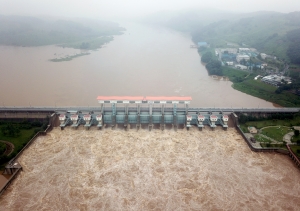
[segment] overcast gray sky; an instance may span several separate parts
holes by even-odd
[[[191,8],[211,8],[230,11],[250,12],[263,10],[270,11],[287,12],[300,11],[300,0],[221,0],[209,0],[205,1],[201,0],[0,0],[0,14],[5,15],[32,15],[61,16],[72,17],[105,18],[129,16],[138,16],[155,12],[162,10],[179,10]]]

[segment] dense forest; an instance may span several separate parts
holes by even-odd
[[[288,32],[287,35],[288,40],[289,38],[290,43],[289,48],[288,46],[287,54],[290,59],[292,63],[299,64],[300,64],[300,27],[299,29],[293,30]]]
[[[300,36],[300,12],[295,12],[293,13],[285,14],[279,13],[253,14],[253,17],[242,18],[231,20],[222,20],[207,25],[203,27],[200,27],[192,32],[193,40],[196,42],[201,41],[205,41],[210,43],[212,47],[220,47],[226,45],[227,42],[231,42],[237,44],[256,48],[261,52],[276,56],[289,62],[300,64],[299,56]]]
[[[224,47],[228,43],[233,43],[238,45],[256,48],[259,51],[271,55],[273,55],[285,61],[300,64],[299,57],[300,52],[299,48],[300,44],[300,12],[284,13],[260,11],[262,12],[244,13],[235,13],[216,10],[189,10],[187,11],[169,13],[164,16],[163,13],[155,14],[145,19],[146,22],[159,24],[178,30],[191,33],[194,42],[205,41],[209,43],[211,47]]]
[[[223,75],[221,62],[215,59],[216,58],[212,56],[214,55],[209,51],[206,51],[201,57],[201,61],[207,64],[205,65],[207,70],[210,75],[216,75],[221,76]]]

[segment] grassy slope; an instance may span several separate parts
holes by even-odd
[[[294,131],[288,127],[283,127],[279,126],[277,127],[272,127],[266,128],[262,130],[262,134],[267,136],[271,138],[277,140],[275,141],[282,142],[283,140],[283,136],[288,133]]]
[[[299,96],[293,94],[288,92],[283,92],[279,94],[275,94],[275,87],[271,86],[272,85],[263,84],[262,82],[258,82],[251,79],[249,79],[239,83],[235,83],[233,84],[233,88],[250,95],[255,96],[285,107],[296,107],[300,105],[300,100]]]
[[[259,74],[251,74],[246,78],[245,78],[248,73],[244,71],[234,69],[227,67],[223,67],[223,74],[229,77],[229,78],[233,83],[233,88],[237,90],[256,97],[272,102],[285,107],[295,107],[300,106],[300,97],[289,92],[285,91],[279,94],[275,94],[276,87],[264,83],[259,80],[254,80],[254,77]],[[238,81],[242,78],[242,82]]]
[[[247,122],[243,125],[240,125],[244,127],[242,128],[245,129],[250,126],[256,127],[256,128],[260,129],[264,127],[271,126],[283,126],[290,127],[296,125],[300,125],[300,117],[298,116],[293,119],[289,120],[279,120],[275,119],[271,120],[257,121],[251,121]]]
[[[0,155],[1,155],[5,152],[6,148],[6,145],[4,143],[0,142]]]
[[[297,150],[300,150],[300,146],[290,146],[293,152],[300,158],[300,153],[297,152]]]
[[[239,80],[241,78],[245,78],[248,74],[247,72],[234,69],[233,69],[229,67],[224,66],[223,69],[223,74],[229,78],[231,80],[229,81],[235,82]]]
[[[28,130],[22,129],[20,131],[20,135],[16,137],[3,136],[1,132],[0,135],[0,140],[3,140],[8,141],[14,144],[15,147],[14,152],[17,152],[22,149],[25,144],[30,140],[34,133],[34,130],[37,128],[33,128]]]
[[[13,152],[7,157],[5,156],[1,158],[0,165],[0,169],[3,169],[5,165],[6,161],[7,162],[17,154],[28,142],[35,134],[36,133],[35,129],[41,129],[38,127],[34,127],[30,129],[20,129],[20,134],[16,137],[4,136],[0,131],[0,140],[4,140],[12,143],[14,146],[15,147]],[[4,124],[3,123],[0,127],[0,129],[6,125]],[[17,126],[18,126],[18,124],[14,124]]]

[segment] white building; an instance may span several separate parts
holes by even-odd
[[[239,53],[244,52],[250,52],[250,49],[248,48],[239,48]]]
[[[285,80],[285,77],[283,76],[273,75],[269,75],[264,77],[261,79],[261,81],[274,86],[279,86],[277,85],[281,84],[282,80]]]
[[[226,52],[230,54],[236,54],[237,53],[237,49],[235,48],[225,48],[221,49],[221,52],[224,53]]]
[[[241,65],[236,65],[234,66],[238,69],[244,70],[247,70],[247,66]]]
[[[233,62],[231,61],[232,62],[227,62],[225,63],[229,66],[233,66]]]
[[[236,59],[239,64],[240,62],[240,61],[244,59],[245,61],[249,61],[250,60],[250,56],[246,55],[242,55],[240,54],[236,56]]]
[[[263,53],[260,54],[262,59],[266,59],[267,58],[267,54]]]

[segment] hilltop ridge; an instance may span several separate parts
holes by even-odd
[[[59,44],[70,47],[79,48],[83,47],[86,49],[100,47],[105,42],[112,40],[112,35],[120,35],[125,29],[119,26],[117,23],[105,21],[94,21],[86,20],[80,21],[57,19],[59,20],[43,20],[39,18],[24,16],[2,16],[0,18],[0,45],[29,46],[37,46]],[[87,46],[86,43],[92,43]],[[96,43],[95,39],[99,39]],[[82,45],[83,42],[86,45]]]
[[[288,34],[295,33],[297,29],[300,29],[300,12],[283,13],[271,11],[262,11],[247,13],[238,13],[216,10],[199,10],[196,9],[192,10],[184,11],[168,14],[163,21],[157,20],[158,14],[154,14],[145,18],[144,21],[150,23],[160,24],[173,29],[190,33],[194,42],[205,41],[209,43],[211,47],[224,47],[228,42],[232,43],[236,43],[240,45],[253,47],[257,49],[261,52],[276,56],[288,62],[293,62],[298,61],[298,59],[292,58],[288,51],[295,52],[295,48],[300,48],[300,44],[299,40],[291,39]],[[159,13],[160,17],[162,17],[164,13]]]

